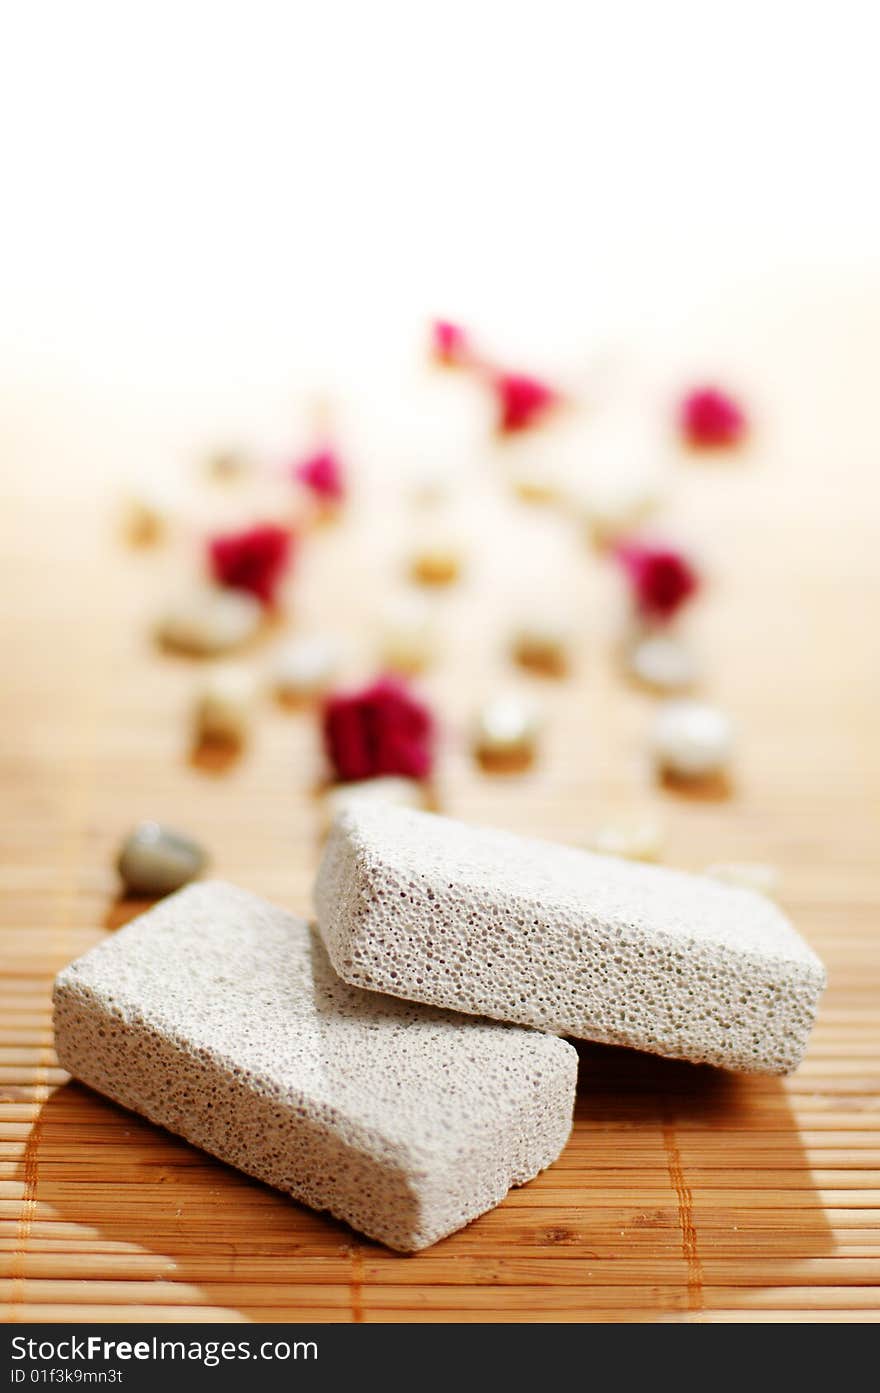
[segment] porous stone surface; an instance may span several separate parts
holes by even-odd
[[[569,1136],[578,1058],[570,1045],[548,1036],[397,1001],[348,986],[337,977],[317,936],[304,922],[234,886],[206,881],[164,901],[62,971],[55,982],[55,1038],[60,1065],[84,1083],[246,1172],[402,1251],[417,1250],[463,1226],[555,1160]]]
[[[467,825],[433,814],[362,803],[337,819],[326,846],[315,890],[320,929],[335,968],[348,982],[415,1000],[521,1023],[547,1031],[750,1072],[785,1073],[798,1066],[825,982],[824,967],[778,908],[765,897],[702,877]]]

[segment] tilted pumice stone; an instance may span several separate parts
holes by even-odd
[[[328,841],[316,885],[319,926],[335,969],[350,983],[410,999],[524,1024],[543,1030],[751,1072],[784,1073],[798,1066],[825,982],[824,967],[776,906],[763,896],[702,877],[471,826],[424,812],[362,803],[338,817]]]
[[[57,976],[54,995],[56,1048],[60,1064],[76,1078],[225,1161],[401,1251],[416,1251],[456,1230],[501,1201],[511,1186],[525,1183],[556,1159],[570,1134],[577,1066],[577,1054],[564,1040],[406,1003],[347,986],[334,973],[321,942],[304,922],[244,891],[218,882],[203,882],[165,900],[80,958]]]

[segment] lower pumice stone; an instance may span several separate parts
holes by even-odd
[[[826,979],[823,965],[774,903],[764,896],[710,879],[488,829],[413,810],[362,803],[338,818],[327,842],[314,893],[320,930],[335,969],[354,985],[572,1036],[749,1072],[787,1073],[800,1063]]]
[[[61,1066],[79,1080],[232,1165],[400,1251],[416,1251],[453,1232],[502,1201],[510,1186],[526,1183],[557,1158],[570,1133],[578,1058],[572,1046],[551,1036],[408,1004],[351,987],[340,980],[306,923],[234,886],[208,882],[189,888],[142,915],[59,973],[54,992],[56,1049]]]
[[[147,821],[138,825],[125,840],[119,852],[117,867],[126,892],[132,896],[150,898],[167,895],[180,889],[203,871],[207,863],[207,854],[199,844],[186,835],[154,821]]]

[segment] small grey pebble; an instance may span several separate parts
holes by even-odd
[[[176,891],[199,875],[206,865],[209,858],[203,848],[188,836],[156,822],[143,822],[136,827],[123,843],[117,861],[118,871],[128,894],[145,897],[160,897]]]

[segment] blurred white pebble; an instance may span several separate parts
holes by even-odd
[[[364,800],[389,803],[395,806],[419,809],[425,806],[425,788],[419,781],[395,776],[383,776],[366,780],[333,785],[326,790],[323,796],[325,822],[329,826],[337,816]]]
[[[432,609],[421,596],[399,596],[385,608],[379,622],[378,645],[380,662],[387,668],[404,675],[419,674],[435,660],[437,649],[436,624]]]
[[[537,712],[530,703],[516,696],[499,696],[485,704],[478,713],[474,734],[474,747],[478,756],[486,759],[529,758],[534,754],[540,727],[540,722]]]
[[[136,545],[152,545],[162,540],[170,530],[176,511],[176,502],[172,491],[152,482],[130,487],[124,498],[123,505],[123,526],[127,540]]]
[[[655,717],[650,738],[652,754],[659,769],[684,779],[706,778],[723,772],[729,763],[733,747],[733,732],[730,720],[720,709],[705,703],[686,700],[674,700],[662,704]]]
[[[589,848],[600,854],[617,856],[640,861],[657,861],[663,853],[663,834],[659,823],[654,819],[646,817],[635,819],[623,819],[602,824],[597,828],[589,842]]]
[[[656,690],[669,692],[684,690],[694,685],[698,677],[698,665],[691,651],[678,637],[658,633],[634,638],[625,651],[625,665],[630,675],[640,682]]]
[[[206,656],[229,652],[241,646],[253,637],[261,626],[264,611],[256,598],[243,591],[205,584],[180,597],[170,605],[157,626],[158,638],[166,645],[187,653]]]
[[[510,643],[512,655],[523,666],[547,672],[561,673],[569,662],[571,637],[570,628],[563,617],[550,613],[539,615],[531,615],[525,618],[514,628]]]
[[[705,874],[728,884],[752,890],[772,898],[778,892],[780,878],[777,868],[767,863],[757,862],[714,863],[706,869]]]
[[[411,504],[418,508],[428,509],[447,503],[453,494],[448,469],[439,464],[424,463],[413,467],[405,483],[406,494]]]
[[[617,473],[600,474],[586,481],[574,491],[573,505],[595,541],[601,544],[613,542],[637,528],[656,511],[662,499],[662,490],[657,476],[649,471],[632,471]]]
[[[341,661],[341,645],[333,637],[315,634],[297,637],[282,645],[275,653],[270,668],[270,683],[275,694],[283,700],[294,701],[304,700],[318,695],[330,685]]]
[[[257,681],[249,669],[235,665],[222,665],[211,670],[206,674],[198,693],[196,707],[196,728],[198,737],[203,740],[214,740],[237,744],[244,743],[250,727],[257,691]]]

